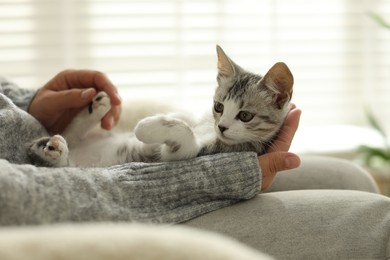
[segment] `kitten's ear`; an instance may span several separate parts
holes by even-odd
[[[218,45],[216,46],[218,61],[217,67],[218,69],[218,79],[225,78],[231,78],[235,76],[236,72],[236,66],[233,62],[225,53],[222,48]]]
[[[282,62],[278,62],[268,71],[261,81],[261,84],[265,84],[265,85],[272,93],[275,97],[275,103],[278,108],[282,108],[284,104],[290,100],[292,96],[294,79],[292,74],[286,64]]]

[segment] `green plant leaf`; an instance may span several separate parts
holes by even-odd
[[[369,124],[375,129],[385,138],[387,137],[386,133],[376,118],[371,110],[372,109],[366,108],[365,111]]]
[[[365,154],[377,156],[382,158],[390,160],[390,158],[389,156],[384,149],[380,148],[365,146],[360,146],[358,150],[361,153],[365,153]]]
[[[390,29],[390,23],[385,20],[384,18],[377,14],[372,12],[369,12],[368,15],[375,21],[382,26],[388,29]]]
[[[390,156],[386,149],[373,147],[365,146],[361,146],[358,148],[358,152],[361,156],[362,155],[365,165],[372,166],[373,164],[374,159],[379,159],[383,161],[383,163],[385,163],[389,164],[390,162]]]

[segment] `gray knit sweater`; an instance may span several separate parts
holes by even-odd
[[[35,91],[22,89],[4,79],[0,79],[0,221],[0,225],[38,224],[75,221],[130,221],[164,223],[180,223],[217,209],[231,205],[239,201],[252,198],[258,193],[261,182],[257,157],[255,153],[233,153],[199,157],[191,160],[165,163],[132,163],[106,168],[43,168],[26,164],[25,143],[36,137],[47,135],[46,131],[35,119],[25,112],[33,96]]]

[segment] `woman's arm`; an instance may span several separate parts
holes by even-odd
[[[106,168],[40,168],[29,165],[16,165],[0,159],[0,225],[38,224],[75,221],[130,221],[164,223],[177,223],[185,221],[217,209],[231,205],[239,201],[249,199],[255,196],[260,191],[261,181],[257,157],[255,153],[232,153],[200,157],[185,161],[149,164],[141,163],[132,163]]]
[[[30,103],[36,92],[36,90],[32,89],[22,89],[12,82],[6,79],[7,78],[0,77],[0,92],[12,100],[13,103],[20,108],[26,111],[27,111],[28,107],[29,107]]]

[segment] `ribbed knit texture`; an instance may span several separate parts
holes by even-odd
[[[133,163],[105,169],[99,168],[82,169],[78,168],[39,168],[28,165],[15,165],[0,159],[0,225],[27,224],[37,224],[72,221],[130,221],[164,223],[179,223],[212,211],[235,203],[240,200],[251,198],[257,194],[260,185],[257,161],[255,154],[249,153],[223,154],[197,158],[188,161],[153,164]]]

